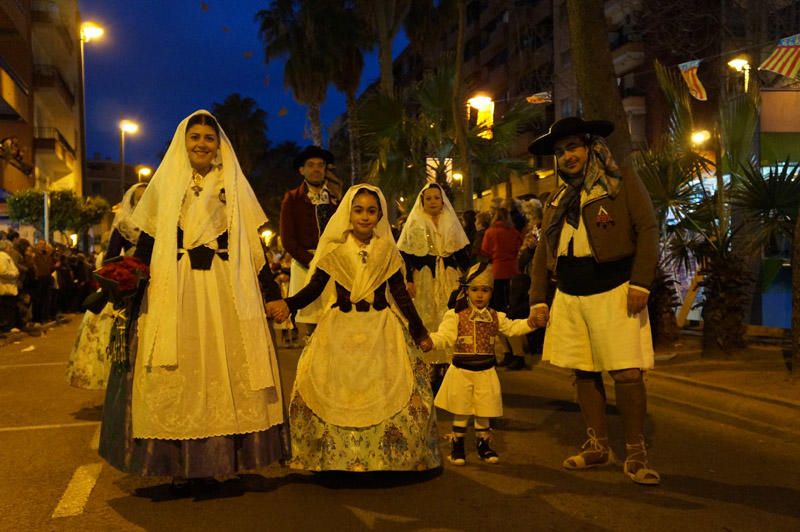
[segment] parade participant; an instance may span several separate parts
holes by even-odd
[[[427,333],[405,288],[402,259],[395,244],[386,215],[386,201],[378,187],[362,184],[349,189],[322,236],[311,266],[311,276],[306,288],[284,301],[268,304],[276,317],[283,319],[292,311],[305,308],[315,299],[322,299],[324,308],[316,330],[300,358],[290,406],[292,468],[312,470],[381,471],[420,471],[441,466],[433,397],[428,381],[427,367],[413,341],[427,340]],[[408,331],[398,317],[398,312],[408,320]]]
[[[512,336],[524,335],[532,331],[532,320],[514,320],[507,318],[505,314],[490,307],[494,283],[491,266],[481,262],[471,267],[462,283],[455,307],[446,312],[438,331],[430,334],[433,346],[439,348],[454,347],[452,362],[445,375],[442,385],[435,398],[435,405],[454,414],[449,461],[456,465],[464,465],[466,460],[464,442],[469,417],[474,416],[474,427],[479,458],[489,463],[499,463],[499,456],[490,446],[490,418],[503,416],[500,382],[495,369],[496,361],[494,347],[499,335]]]
[[[616,404],[623,420],[627,455],[623,471],[637,484],[659,484],[660,476],[648,463],[644,435],[646,395],[642,372],[653,368],[654,358],[647,308],[649,290],[656,271],[658,235],[656,221],[649,195],[636,173],[626,167],[622,172],[615,162],[604,138],[613,132],[613,123],[605,121],[585,121],[574,116],[553,123],[548,133],[535,140],[528,149],[535,155],[555,155],[559,176],[564,182],[552,195],[544,210],[542,238],[535,251],[532,271],[531,316],[538,327],[549,324],[545,338],[543,359],[557,366],[574,369],[578,400],[589,438],[580,453],[565,460],[562,465],[568,469],[585,469],[615,463],[608,441],[605,411],[606,401],[601,372],[608,371],[615,382]],[[557,289],[551,310],[545,302],[548,280],[554,273],[557,281]]]
[[[185,479],[207,479],[256,468],[287,457],[287,435],[275,351],[269,333],[259,281],[269,284],[269,293],[277,300],[277,288],[267,267],[259,230],[267,222],[227,138],[209,112],[200,110],[181,121],[161,163],[132,216],[132,223],[141,229],[135,256],[150,264],[150,278],[137,319],[129,318],[131,344],[129,369],[122,363],[112,367],[105,400],[99,454],[121,471],[143,475],[173,476],[173,487],[181,491],[190,484]]]
[[[339,195],[334,191],[338,189],[335,183],[329,183],[327,177],[329,167],[335,161],[332,153],[318,146],[308,146],[294,159],[294,166],[303,177],[303,182],[298,188],[287,191],[281,203],[280,222],[280,236],[284,249],[292,256],[292,262],[289,283],[289,295],[292,296],[305,286],[308,279],[308,269],[321,235],[339,203]],[[306,310],[302,318],[296,319],[301,336],[308,336],[313,330],[313,326],[317,321],[321,307],[317,306]]]
[[[77,336],[68,360],[67,381],[71,386],[84,389],[95,390],[105,389],[111,363],[107,352],[114,312],[114,305],[110,302],[98,313],[87,310],[80,325]],[[140,231],[131,221],[131,215],[147,185],[147,181],[141,181],[128,189],[121,200],[119,209],[115,215],[108,247],[104,257],[108,259],[122,254],[133,255]]]
[[[452,292],[458,288],[458,279],[469,266],[471,250],[470,243],[456,213],[441,186],[431,182],[421,190],[408,216],[398,240],[398,246],[405,262],[407,288],[427,330],[436,330],[448,308],[447,304]],[[431,380],[435,393],[449,365],[449,355],[445,350],[435,349],[425,354],[425,361],[432,365]]]

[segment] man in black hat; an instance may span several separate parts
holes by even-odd
[[[293,163],[304,179],[300,186],[287,192],[282,200],[280,218],[280,234],[283,247],[292,257],[289,286],[289,296],[293,295],[305,285],[308,268],[321,235],[338,205],[339,197],[333,187],[329,187],[327,179],[328,167],[334,163],[334,158],[332,153],[318,146],[308,146],[302,150]],[[314,314],[308,311],[308,324],[301,333],[310,334],[316,321]]]
[[[545,338],[543,358],[558,366],[573,369],[578,400],[589,436],[580,453],[564,460],[563,467],[577,470],[613,464],[614,458],[608,439],[605,412],[606,400],[601,372],[608,371],[614,381],[617,407],[623,419],[627,454],[623,470],[635,483],[659,484],[659,474],[648,465],[644,436],[647,397],[642,372],[653,367],[654,357],[647,310],[647,301],[656,270],[658,242],[657,224],[649,195],[638,176],[629,168],[619,169],[604,140],[613,130],[613,124],[606,121],[585,121],[574,116],[555,122],[548,133],[536,139],[528,148],[534,155],[554,155],[562,185],[556,189],[545,206],[542,228],[543,234],[534,256],[531,272],[531,317],[537,327],[548,326]],[[548,281],[555,276],[557,288],[551,309],[545,302]]]

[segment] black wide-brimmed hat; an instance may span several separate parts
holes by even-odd
[[[614,123],[604,120],[595,120],[585,121],[578,117],[568,117],[557,121],[552,124],[547,134],[540,136],[531,143],[528,148],[529,152],[535,155],[552,155],[554,152],[554,143],[558,140],[568,136],[588,134],[606,137],[612,133],[614,129]]]
[[[303,166],[308,159],[317,158],[323,159],[326,164],[332,164],[335,158],[331,152],[315,145],[311,145],[304,148],[294,160],[294,167],[299,168]]]

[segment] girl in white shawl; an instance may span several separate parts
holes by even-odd
[[[453,291],[459,287],[459,279],[470,265],[470,243],[454,209],[440,185],[430,182],[420,192],[399,237],[398,246],[406,265],[407,286],[426,328],[432,331],[437,331],[448,306],[448,301]],[[432,365],[432,384],[436,393],[449,364],[449,354],[440,348],[424,354],[426,362]]]
[[[107,353],[114,313],[113,303],[108,302],[100,312],[86,311],[68,360],[67,381],[73,387],[92,390],[101,390],[105,388],[110,367],[110,359]],[[119,208],[112,223],[112,231],[104,258],[111,258],[122,254],[131,255],[135,252],[135,245],[139,237],[139,230],[130,220],[133,211],[147,185],[147,182],[140,182],[128,189],[121,200]]]
[[[405,288],[402,262],[385,216],[386,202],[378,187],[362,184],[350,188],[326,228],[310,266],[310,281],[299,293],[270,308],[275,316],[284,317],[291,311],[304,308],[321,296],[324,309],[315,332],[300,358],[290,408],[292,454],[291,467],[298,469],[364,471],[388,470],[419,471],[440,467],[435,414],[426,365],[410,337],[419,342],[427,338],[427,333]],[[408,330],[404,326],[400,313],[408,320]]]
[[[268,331],[259,281],[268,289],[267,299],[280,297],[268,271],[260,277],[265,260],[258,229],[267,221],[238,163],[228,139],[208,112],[199,110],[180,122],[167,152],[131,219],[142,231],[135,255],[150,264],[151,278],[137,320],[129,319],[129,327],[135,324],[138,334],[132,334],[130,370],[112,370],[107,392],[99,453],[112,465],[124,471],[144,475],[172,476],[176,486],[183,487],[188,479],[230,475],[287,457],[283,406],[275,351]]]

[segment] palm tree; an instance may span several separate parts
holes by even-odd
[[[686,263],[690,257],[697,258],[703,278],[704,297],[703,312],[703,350],[705,355],[726,354],[744,345],[745,323],[745,309],[749,307],[751,276],[745,260],[756,247],[760,248],[774,231],[759,230],[767,225],[765,217],[777,218],[781,203],[774,201],[781,197],[798,203],[800,188],[787,176],[777,176],[769,182],[756,167],[752,147],[758,104],[757,88],[736,97],[721,98],[716,139],[717,156],[711,161],[692,153],[688,140],[692,122],[692,109],[685,84],[674,70],[668,70],[656,64],[656,72],[665,95],[672,108],[669,129],[656,147],[642,153],[637,166],[654,199],[662,229],[662,245],[668,258],[674,263]],[[738,208],[745,216],[732,218],[732,207]],[[709,190],[706,184],[709,179],[716,179],[715,191]],[[785,231],[792,221],[772,225]],[[765,192],[771,188],[781,188],[778,194]],[[723,174],[730,174],[730,184],[724,182]],[[674,221],[670,226],[666,222],[667,212]],[[746,239],[738,238],[740,233],[750,236]],[[749,242],[748,246],[741,245],[742,241]],[[753,222],[760,215],[761,221]]]
[[[378,93],[367,99],[360,109],[364,152],[368,162],[367,179],[380,182],[381,187],[390,195],[408,196],[416,192],[425,182],[430,167],[439,183],[445,184],[446,161],[453,158],[456,152],[455,122],[452,109],[453,79],[453,68],[445,68],[437,72],[430,72],[415,86],[400,95],[397,99]],[[511,158],[512,148],[520,133],[543,112],[538,107],[526,105],[521,101],[496,119],[493,128],[494,137],[490,142],[478,135],[484,131],[484,126],[477,126],[467,132],[467,144],[472,155],[472,162],[487,186],[506,180],[512,171],[524,172],[529,170],[527,161]]]
[[[267,137],[267,113],[258,107],[256,101],[249,97],[242,97],[239,93],[229,95],[222,103],[213,103],[212,112],[229,138],[245,175],[249,177],[263,156],[269,144]]]
[[[616,126],[614,132],[609,139],[609,146],[619,161],[624,162],[632,150],[628,125],[617,83],[610,50],[604,12],[604,0],[567,0],[567,7],[570,33],[571,53],[585,116],[589,119],[603,119],[612,121]]]
[[[411,6],[411,0],[357,0],[358,9],[377,39],[379,47],[380,82],[380,91],[385,95],[393,95],[394,89],[392,42],[408,13]]]
[[[317,38],[318,31],[326,26],[324,0],[308,0],[301,2],[294,0],[273,0],[268,9],[260,10],[255,16],[260,25],[259,34],[265,46],[265,62],[281,57],[287,57],[284,69],[284,85],[290,88],[296,100],[307,107],[312,139],[315,144],[322,145],[322,129],[319,109],[324,101],[328,84],[331,78],[331,55]]]
[[[371,49],[374,39],[358,11],[338,1],[332,1],[327,16],[329,23],[325,26],[326,36],[330,41],[330,46],[326,48],[335,56],[332,62],[332,82],[340,92],[345,93],[347,104],[347,116],[351,180],[351,185],[360,180],[361,164],[361,156],[359,144],[359,128],[356,93],[360,84],[364,64],[363,51]]]

